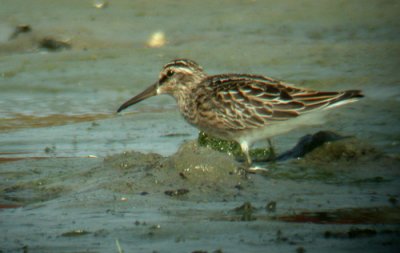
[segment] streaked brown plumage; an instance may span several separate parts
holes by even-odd
[[[160,73],[159,80],[140,94],[127,101],[119,108],[118,112],[151,96],[162,94],[168,94],[174,97],[183,116],[189,123],[210,135],[224,139],[237,141],[240,145],[247,158],[247,164],[251,166],[251,159],[248,153],[249,148],[255,141],[289,131],[303,124],[309,124],[313,123],[312,115],[330,108],[356,101],[363,96],[359,90],[353,90],[333,92],[327,92],[298,88],[277,80],[265,76],[245,74],[225,74],[208,76],[196,62],[186,59],[176,59],[165,65]]]

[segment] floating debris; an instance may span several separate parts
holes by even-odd
[[[157,224],[153,225],[149,228],[152,230],[156,230],[161,228],[161,225],[160,224]]]
[[[390,196],[388,199],[388,200],[391,204],[395,206],[397,203],[397,198],[394,196]]]
[[[188,177],[182,172],[180,172],[179,175],[182,179],[188,179]]]
[[[184,133],[169,133],[171,134],[167,134],[160,136],[163,137],[185,137],[190,136],[190,134]]]
[[[234,209],[234,210],[237,214],[241,214],[241,221],[253,221],[257,219],[253,216],[253,214],[256,210],[256,208],[252,206],[250,202],[245,202],[244,204]]]
[[[94,2],[93,5],[95,8],[99,9],[103,9],[109,6],[109,2],[105,1],[100,1],[98,0]]]
[[[276,201],[270,201],[268,204],[267,202],[266,209],[269,213],[270,212],[275,212],[276,210]]]
[[[39,48],[47,49],[49,51],[59,51],[65,49],[69,49],[71,48],[71,44],[65,41],[58,40],[50,37],[46,37],[39,41]]]
[[[153,48],[159,48],[165,45],[166,44],[166,40],[165,35],[162,31],[158,31],[158,32],[153,33],[147,43],[147,46]]]
[[[32,31],[32,29],[30,25],[25,24],[21,24],[16,27],[14,31],[9,38],[9,40],[15,39],[17,37],[21,34],[24,33],[28,33]]]
[[[44,152],[48,154],[55,154],[56,152],[56,146],[52,145],[54,146],[48,147],[48,146],[44,148]]]
[[[73,237],[80,236],[92,233],[90,232],[85,230],[77,229],[79,230],[75,230],[63,233],[61,236],[68,237]]]
[[[325,231],[324,236],[326,238],[349,238],[351,239],[356,238],[371,237],[377,235],[377,231],[374,229],[366,228],[362,228],[352,227],[354,228],[350,228],[347,232],[339,231]]]
[[[119,241],[117,238],[115,241],[118,252],[119,253],[123,253],[124,251],[120,245]]]
[[[284,237],[282,230],[278,229],[276,232],[276,242],[284,242],[288,241],[288,239],[285,235]]]
[[[169,196],[173,197],[185,195],[185,194],[189,193],[189,190],[187,189],[181,188],[183,189],[171,190],[166,190],[164,193]]]
[[[305,247],[300,246],[296,249],[296,253],[305,253],[306,252],[304,248]]]

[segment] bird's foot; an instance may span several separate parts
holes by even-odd
[[[258,166],[240,166],[238,169],[238,174],[241,175],[248,176],[250,174],[268,174],[269,172],[270,171],[266,168],[265,168]]]
[[[265,168],[258,166],[251,166],[247,168],[246,167],[246,171],[247,173],[256,174],[264,174],[269,173],[269,170],[266,168]]]

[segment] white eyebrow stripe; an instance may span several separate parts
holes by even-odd
[[[185,73],[189,74],[193,73],[193,71],[185,67],[177,67],[173,68],[178,71],[177,72]]]
[[[174,62],[176,63],[174,64],[181,64],[188,65],[188,62],[185,60],[178,60]]]

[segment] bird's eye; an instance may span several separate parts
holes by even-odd
[[[170,77],[173,75],[174,75],[174,71],[170,70],[168,70],[166,74],[169,78]]]

